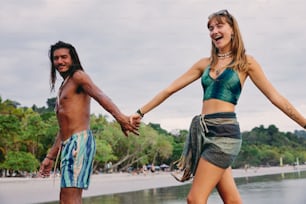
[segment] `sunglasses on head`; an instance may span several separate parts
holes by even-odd
[[[223,10],[221,10],[214,13],[209,16],[208,19],[210,19],[215,16],[226,16],[232,20],[232,17],[230,13],[225,9]]]

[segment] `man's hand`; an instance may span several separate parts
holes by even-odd
[[[45,158],[41,164],[39,172],[39,177],[44,177],[42,178],[49,177],[50,175],[50,173],[53,166],[54,161],[47,158]]]

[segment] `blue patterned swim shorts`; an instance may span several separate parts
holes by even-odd
[[[95,141],[92,133],[89,129],[81,132],[73,134],[71,137],[62,143],[61,158],[61,188],[73,187],[77,188],[88,189],[91,173],[92,175],[93,162],[95,154],[96,148]]]

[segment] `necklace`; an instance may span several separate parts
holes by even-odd
[[[216,69],[214,69],[216,76],[220,76],[219,75],[224,68],[220,67],[222,68]]]
[[[217,53],[218,58],[217,63],[213,69],[212,68],[212,72],[214,72],[216,77],[217,77],[227,68],[229,64],[231,59],[230,59],[232,56],[232,51],[228,51],[230,52],[222,53]]]
[[[224,69],[226,69],[226,66],[222,66],[224,67],[214,68],[210,70],[214,73],[215,73],[216,78],[217,77],[221,74]]]
[[[216,69],[215,72],[217,76],[219,76],[221,69]]]
[[[217,53],[218,58],[223,59],[228,58],[232,56],[232,51],[230,51],[226,53]]]
[[[224,60],[221,61],[220,59],[220,63],[218,62],[216,66],[211,70],[216,74],[214,75],[219,76],[223,71],[224,70],[228,67],[228,64],[224,62],[229,60],[222,61]]]

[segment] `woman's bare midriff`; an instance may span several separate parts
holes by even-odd
[[[221,112],[235,112],[235,105],[231,103],[223,101],[216,99],[211,99],[203,101],[202,110],[202,114],[205,115]]]

